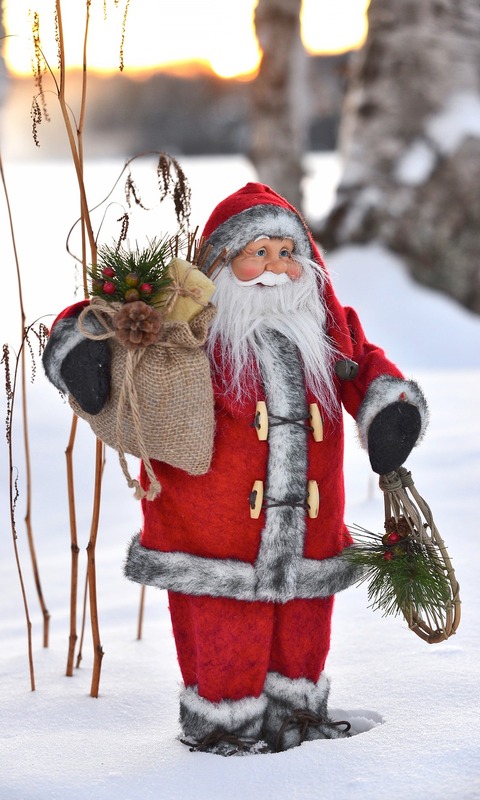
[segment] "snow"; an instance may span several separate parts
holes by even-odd
[[[81,665],[72,678],[65,677],[69,624],[70,544],[63,461],[72,418],[67,406],[45,380],[40,369],[28,392],[32,462],[32,519],[43,591],[51,614],[50,647],[42,648],[42,629],[23,522],[26,498],[19,405],[15,411],[14,460],[18,467],[20,496],[17,506],[18,545],[33,628],[36,692],[30,692],[26,644],[26,628],[8,516],[7,451],[3,442],[1,455],[0,620],[0,800],[73,800],[194,799],[262,797],[266,800],[318,797],[328,800],[385,800],[480,799],[478,677],[480,630],[476,540],[480,470],[480,426],[477,400],[480,372],[480,321],[445,297],[413,284],[400,261],[376,247],[347,247],[326,256],[340,300],[357,308],[369,338],[380,343],[407,374],[420,382],[430,402],[431,421],[426,437],[407,462],[447,544],[461,588],[462,620],[456,636],[441,644],[428,645],[412,633],[401,619],[385,618],[368,608],[365,587],[352,588],[337,596],[331,652],[326,667],[332,681],[331,708],[335,718],[352,720],[357,734],[348,740],[310,742],[283,754],[230,759],[190,751],[178,741],[177,700],[180,678],[171,634],[165,593],[147,589],[143,639],[136,640],[139,587],[123,579],[122,564],[127,543],[140,524],[139,508],[126,485],[113,451],[107,452],[96,564],[101,638],[104,652],[99,699],[89,697],[93,650],[87,625]],[[63,244],[78,207],[69,166],[33,161],[5,165],[18,239],[28,320],[55,313],[72,300],[76,280]],[[346,418],[346,522],[381,531],[384,500],[359,446],[351,419]],[[182,159],[192,187],[195,223],[202,225],[214,203],[255,176],[249,164],[241,158]],[[89,534],[94,441],[82,422],[75,451],[78,529],[81,548],[81,586],[85,575],[85,549]],[[4,245],[4,300],[0,323],[2,339],[18,349],[18,312],[12,255]],[[308,182],[308,210],[330,203],[334,187],[324,178],[335,171],[329,156],[315,158],[315,171]],[[88,163],[86,174],[92,203],[106,194],[120,169],[114,162]],[[144,226],[167,231],[168,200]],[[1,201],[2,242],[9,240]],[[109,213],[112,220],[120,215],[118,205]],[[108,222],[101,235],[108,241]],[[147,165],[139,178],[148,177]]]
[[[471,137],[476,138],[480,137],[480,96],[474,92],[463,91],[452,94],[447,100],[443,108],[437,113],[428,118],[425,125],[425,138],[415,138],[400,158],[395,169],[395,177],[399,183],[411,186],[419,186],[426,182],[432,173],[438,161],[439,155],[448,156],[456,152],[465,140]]]
[[[406,151],[400,158],[395,168],[395,177],[398,182],[406,185],[415,186],[421,185],[427,181],[431,174],[437,162],[437,156],[430,143],[421,139],[415,139]]]
[[[467,137],[480,137],[480,96],[475,92],[464,91],[455,93],[450,97],[441,111],[430,119],[426,127],[427,134],[435,143],[440,153],[444,155],[450,155],[455,152]]]

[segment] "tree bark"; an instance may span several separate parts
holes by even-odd
[[[480,5],[474,0],[372,0],[369,10],[369,32],[365,46],[358,54],[352,70],[339,134],[339,149],[344,161],[343,173],[334,207],[316,234],[327,249],[348,243],[378,241],[403,256],[412,274],[419,282],[447,293],[468,308],[480,313],[480,99]]]
[[[301,181],[304,174],[302,164],[306,143],[308,99],[306,95],[307,89],[307,57],[300,37],[300,18],[301,0],[259,0],[255,13],[255,24],[258,41],[263,54],[258,76],[252,83],[251,106],[252,111],[251,128],[251,140],[249,156],[257,172],[260,182],[267,184],[298,208],[302,207]]]

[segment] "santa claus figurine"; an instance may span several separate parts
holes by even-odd
[[[323,671],[329,650],[333,596],[356,581],[359,574],[343,551],[353,543],[344,521],[343,442],[342,407],[355,418],[362,446],[367,449],[373,471],[383,475],[401,466],[427,425],[427,405],[419,385],[405,377],[380,348],[367,341],[355,310],[340,306],[320,254],[300,213],[265,184],[249,183],[216,206],[203,231],[208,253],[205,270],[226,250],[225,267],[218,273],[213,301],[217,310],[207,341],[215,403],[215,439],[211,467],[205,475],[193,476],[164,463],[152,462],[163,491],[154,501],[143,500],[144,527],[130,544],[124,571],[129,580],[167,590],[178,659],[184,684],[180,698],[181,739],[193,749],[226,755],[287,750],[306,740],[348,737],[349,722],[330,718],[328,708],[329,680]],[[57,387],[100,411],[108,397],[108,344],[83,339],[76,326],[76,312],[70,310],[55,324],[44,359],[47,375]],[[82,380],[76,380],[78,364],[82,364]]]

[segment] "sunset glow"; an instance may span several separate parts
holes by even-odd
[[[253,26],[253,17],[256,0],[203,0],[178,0],[174,2],[143,0],[130,0],[123,51],[124,66],[129,73],[175,66],[184,68],[190,62],[207,65],[220,77],[227,78],[253,75],[258,67],[260,56]],[[366,33],[366,10],[369,0],[304,0],[302,14],[302,36],[307,51],[312,54],[341,52],[361,45]],[[55,0],[5,0],[4,20],[9,37],[6,41],[5,53],[9,69],[18,74],[30,74],[32,55],[31,24],[33,11],[39,12],[41,38],[46,58],[53,68],[56,64],[56,51],[54,17]],[[116,71],[120,62],[120,46],[122,39],[122,26],[126,0],[91,0],[87,61],[90,69],[102,71]],[[86,3],[82,0],[69,0],[62,3],[62,10],[67,66],[81,67]]]

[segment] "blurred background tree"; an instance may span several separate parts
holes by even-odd
[[[472,311],[480,312],[480,2],[473,0],[371,0],[368,14],[369,30],[367,42],[355,58],[344,104],[338,144],[343,160],[343,170],[335,205],[316,233],[325,248],[330,249],[349,243],[379,242],[403,256],[412,274],[419,282],[447,293]]]
[[[262,56],[257,78],[251,83],[250,136],[249,156],[257,172],[259,181],[273,187],[299,209],[303,203],[301,181],[304,175],[303,159],[308,143],[307,129],[309,124],[308,109],[309,84],[307,80],[307,58],[300,34],[300,15],[302,0],[258,0],[255,12],[255,28]]]

